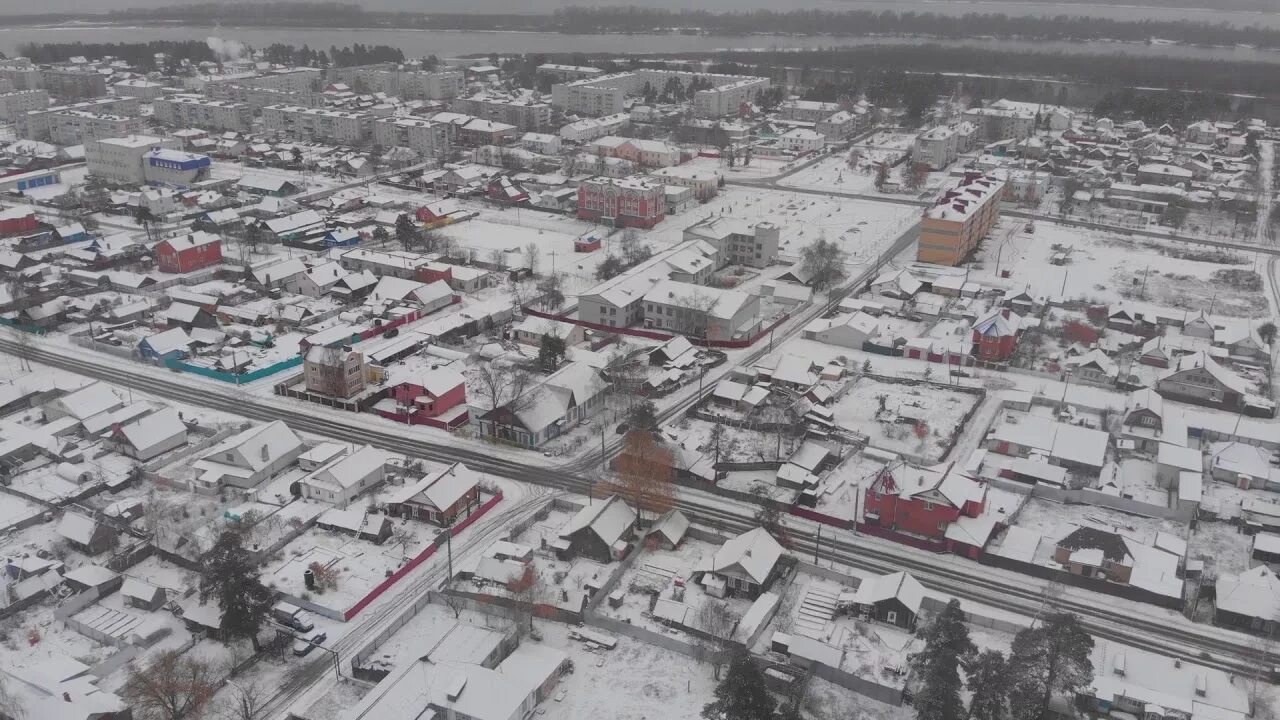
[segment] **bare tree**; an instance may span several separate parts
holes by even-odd
[[[512,413],[520,411],[528,401],[526,394],[532,384],[532,378],[529,372],[522,368],[495,362],[487,362],[477,367],[475,378],[477,395],[484,401],[489,409],[505,408]],[[495,434],[499,423],[494,423]]]
[[[536,286],[540,294],[543,307],[553,311],[559,309],[565,300],[563,289],[563,273],[551,272],[539,279]]]
[[[123,696],[129,703],[137,720],[183,720],[199,716],[219,686],[211,666],[199,659],[187,657],[176,651],[167,651],[157,655],[146,668],[135,667],[130,670],[122,691]]]
[[[517,633],[521,636],[530,633],[533,629],[533,619],[535,612],[535,607],[541,585],[541,578],[531,563],[526,565],[521,575],[515,579],[507,583],[507,588],[516,602],[517,622]]]
[[[655,518],[671,509],[675,504],[675,492],[674,479],[675,469],[673,452],[658,441],[648,428],[634,428],[626,434],[622,451],[617,460],[617,481],[605,484],[635,509],[642,518],[647,511]]]
[[[10,296],[10,305],[15,318],[12,328],[13,337],[20,349],[18,355],[20,367],[24,372],[32,372],[32,367],[30,361],[27,356],[32,342],[31,334],[21,328],[24,319],[23,315],[30,305],[30,300],[26,286],[19,275],[15,274],[7,281],[7,290]]]
[[[407,546],[416,539],[416,534],[403,525],[397,525],[393,527],[388,543],[392,546],[399,546],[403,556],[407,551]]]
[[[718,301],[717,297],[709,293],[695,291],[686,295],[675,298],[672,304],[675,308],[672,330],[681,334],[697,338],[707,338],[710,330],[710,323],[711,313]]]
[[[224,696],[218,704],[217,715],[221,720],[264,720],[267,716],[267,706],[271,693],[255,679],[249,679],[245,681],[227,681]]]
[[[801,267],[803,272],[809,276],[810,280],[809,284],[815,292],[828,292],[838,287],[848,274],[845,264],[848,255],[839,245],[823,237],[820,237],[811,244],[801,250]]]
[[[540,250],[538,244],[534,242],[530,242],[525,246],[524,251],[528,268],[531,274],[537,274],[540,257]]]
[[[698,611],[696,620],[698,628],[711,635],[720,638],[728,638],[735,628],[737,620],[734,613],[730,611],[727,603],[709,598],[701,605]]]
[[[12,718],[12,720],[27,720],[28,714],[21,700],[9,690],[5,676],[0,675],[0,717]]]
[[[732,457],[738,446],[738,440],[735,434],[729,432],[724,424],[717,422],[713,426],[708,438],[708,448],[713,454],[715,464],[717,465],[724,459]]]
[[[501,270],[505,268],[506,264],[506,252],[500,248],[495,248],[490,250],[486,257],[487,262],[492,265],[494,269]]]

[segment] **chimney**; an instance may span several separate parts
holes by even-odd
[[[70,696],[69,692],[65,691],[62,694],[64,701],[68,703],[72,702],[71,696]]]
[[[1010,317],[1010,309],[1006,308],[1002,309],[1001,313],[1004,318],[1007,319]]]

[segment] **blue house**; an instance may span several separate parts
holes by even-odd
[[[84,227],[79,223],[72,223],[64,226],[56,227],[53,231],[64,245],[66,244],[90,240],[91,237]]]
[[[182,359],[189,354],[191,339],[183,328],[174,328],[142,339],[138,345],[138,352],[143,359],[150,360],[160,363],[170,360]]]
[[[361,238],[360,234],[355,230],[350,228],[340,228],[331,231],[324,236],[324,242],[327,247],[349,247],[357,245]]]

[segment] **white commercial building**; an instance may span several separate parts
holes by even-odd
[[[246,132],[250,130],[252,119],[252,109],[248,104],[222,100],[212,100],[196,95],[175,95],[170,97],[158,98],[153,102],[153,116],[157,121],[170,126],[190,127],[216,131]]]
[[[143,135],[135,135],[127,137],[98,139],[85,144],[85,156],[89,174],[111,181],[138,184],[158,184],[174,186],[188,186],[208,175],[209,157],[181,151],[179,141]]]
[[[819,151],[825,146],[826,138],[821,134],[806,128],[797,128],[787,132],[780,137],[779,142],[784,148],[797,153],[806,153]]]

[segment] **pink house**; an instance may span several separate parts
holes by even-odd
[[[383,417],[410,424],[423,424],[450,430],[456,429],[470,421],[466,403],[465,380],[461,374],[453,370],[440,368],[426,371],[413,382],[402,382],[390,388],[384,398],[374,405],[373,410]]]

